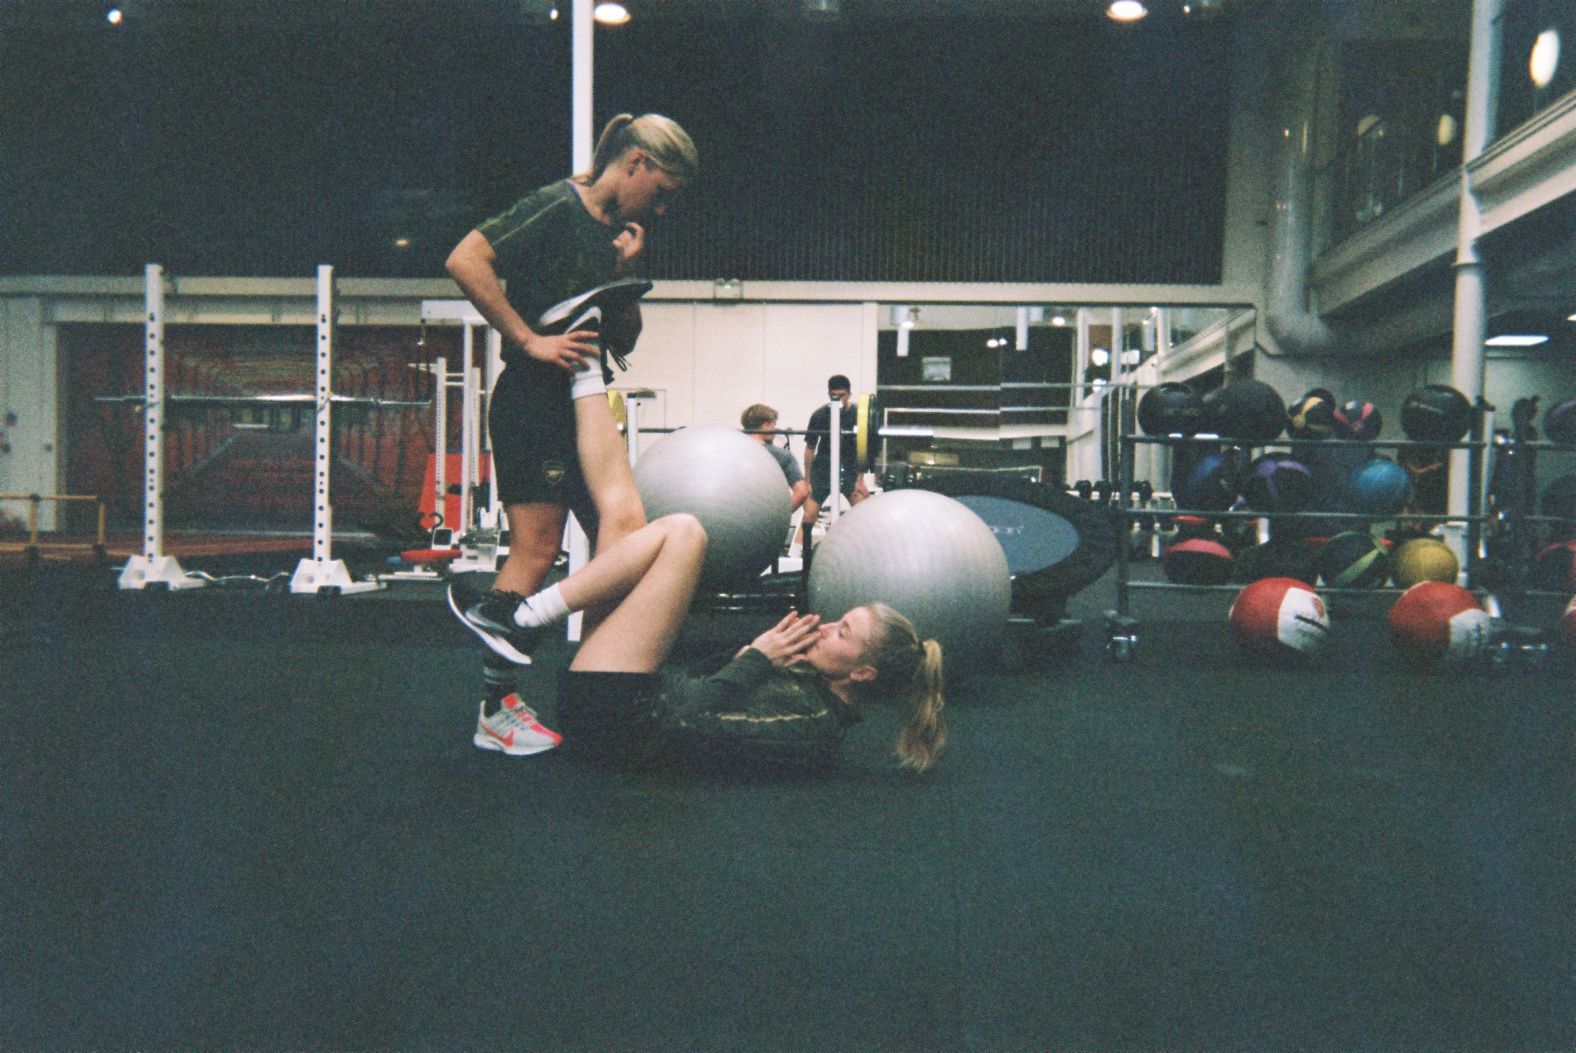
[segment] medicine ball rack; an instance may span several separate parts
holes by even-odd
[[[1345,512],[1272,512],[1166,508],[1165,517],[1193,515],[1216,521],[1266,520],[1271,521],[1350,521],[1353,525],[1395,521],[1462,525],[1468,559],[1464,561],[1468,587],[1481,592],[1483,529],[1491,520],[1484,513],[1485,435],[1492,432],[1492,407],[1479,403],[1467,439],[1454,443],[1375,439],[1355,440],[1280,438],[1265,442],[1240,441],[1224,435],[1145,435],[1137,433],[1134,399],[1124,399],[1118,419],[1119,478],[1114,515],[1129,523],[1161,514],[1138,505],[1135,496],[1135,453],[1139,444],[1174,448],[1204,444],[1251,453],[1269,451],[1291,452],[1309,448],[1365,450],[1425,449],[1440,452],[1465,449],[1468,455],[1468,511],[1461,515],[1410,513],[1385,515]],[[1215,585],[1133,580],[1130,544],[1118,547],[1116,563],[1116,608],[1106,612],[1107,655],[1116,662],[1131,661],[1139,644],[1141,623],[1132,613],[1134,593],[1152,591],[1235,595],[1243,583]],[[1338,588],[1319,586],[1319,594],[1348,596],[1399,595],[1403,590],[1394,587]],[[1498,615],[1497,600],[1489,594],[1486,605],[1492,615]]]

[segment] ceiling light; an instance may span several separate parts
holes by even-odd
[[[1576,322],[1576,313],[1574,313],[1568,316],[1567,320],[1572,322]]]
[[[598,24],[613,26],[622,25],[630,21],[630,14],[628,10],[623,4],[615,2],[600,2],[595,6],[593,14],[594,19]]]
[[[106,14],[106,21],[113,25],[119,25],[123,22],[124,14],[121,8],[117,7],[112,7]]]
[[[1056,314],[1051,320],[1051,325],[1059,327],[1068,325],[1068,320],[1063,314]]]
[[[1090,361],[1091,365],[1097,368],[1102,368],[1108,365],[1110,361],[1110,353],[1107,349],[1096,347],[1090,351]]]
[[[1541,334],[1506,334],[1492,337],[1485,341],[1485,346],[1496,347],[1526,347],[1535,346],[1548,341],[1549,336]]]
[[[1141,0],[1112,0],[1107,12],[1108,17],[1114,20],[1122,22],[1134,22],[1147,16],[1147,9]]]
[[[1553,79],[1558,68],[1560,57],[1560,36],[1556,29],[1551,28],[1545,30],[1538,35],[1531,51],[1529,62],[1529,74],[1535,86],[1540,89],[1547,87]]]
[[[816,20],[836,20],[841,14],[841,0],[803,0],[802,7],[802,13],[807,19]]]

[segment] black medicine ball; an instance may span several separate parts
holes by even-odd
[[[1288,407],[1287,431],[1293,438],[1308,439],[1328,439],[1333,431],[1336,406],[1334,397],[1326,389],[1314,389]]]
[[[1576,539],[1554,542],[1541,550],[1534,559],[1531,571],[1531,581],[1534,587],[1567,595],[1576,590]]]
[[[1561,519],[1561,523],[1554,524],[1555,536],[1560,539],[1576,532],[1576,474],[1568,474],[1557,478],[1544,490],[1540,498],[1539,509],[1541,515]]]
[[[1150,435],[1182,434],[1189,437],[1201,430],[1204,424],[1203,398],[1183,383],[1167,382],[1152,388],[1140,399],[1137,410],[1137,420],[1144,433]]]
[[[1194,538],[1176,543],[1167,548],[1161,558],[1162,568],[1168,580],[1180,584],[1218,585],[1227,583],[1232,576],[1234,560],[1229,549],[1218,541],[1201,538]]]
[[[1282,433],[1287,423],[1285,403],[1271,386],[1261,381],[1249,379],[1234,382],[1221,390],[1213,422],[1221,435],[1255,443],[1272,441]]]
[[[1558,403],[1545,412],[1543,423],[1544,436],[1550,441],[1563,444],[1576,444],[1576,397]]]
[[[1314,495],[1312,475],[1307,466],[1287,456],[1276,454],[1267,454],[1255,459],[1250,465],[1242,487],[1242,496],[1249,509],[1266,512],[1297,512],[1307,510],[1312,506]]]
[[[1382,429],[1382,416],[1374,403],[1363,400],[1350,400],[1343,405],[1335,412],[1334,433],[1337,438],[1352,440],[1365,440],[1378,438]]]
[[[1310,586],[1317,585],[1318,571],[1313,552],[1307,544],[1299,539],[1276,537],[1250,548],[1237,557],[1236,580],[1245,584],[1269,577],[1286,577],[1296,579]]]
[[[1354,530],[1340,533],[1334,536],[1318,550],[1317,561],[1320,575],[1327,586],[1367,588],[1383,584],[1389,576],[1390,564],[1388,553],[1368,531]]]
[[[1472,422],[1472,407],[1465,395],[1453,388],[1442,384],[1429,384],[1407,396],[1401,410],[1401,427],[1409,439],[1421,442],[1458,442],[1468,433]]]

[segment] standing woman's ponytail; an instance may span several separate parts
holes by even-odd
[[[624,155],[628,150],[638,148],[644,150],[658,167],[682,179],[691,180],[699,170],[698,152],[691,138],[677,122],[658,114],[645,114],[637,118],[628,113],[620,113],[609,121],[598,138],[594,151],[591,170],[574,175],[575,181],[584,184],[594,183],[607,167]]]

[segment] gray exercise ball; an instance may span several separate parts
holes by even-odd
[[[808,585],[809,608],[825,620],[835,620],[853,608],[880,600],[909,618],[922,638],[936,638],[942,645],[944,662],[950,676],[973,666],[992,663],[999,657],[1011,601],[1011,582],[1007,559],[988,524],[962,503],[942,494],[917,489],[882,492],[853,507],[832,526],[813,553]]]
[[[791,492],[781,467],[760,443],[736,430],[722,427],[688,427],[665,436],[641,454],[633,470],[648,520],[679,512],[694,514],[706,529],[708,544],[702,583],[719,589],[739,585],[759,575],[781,551],[787,537],[791,513]]]

